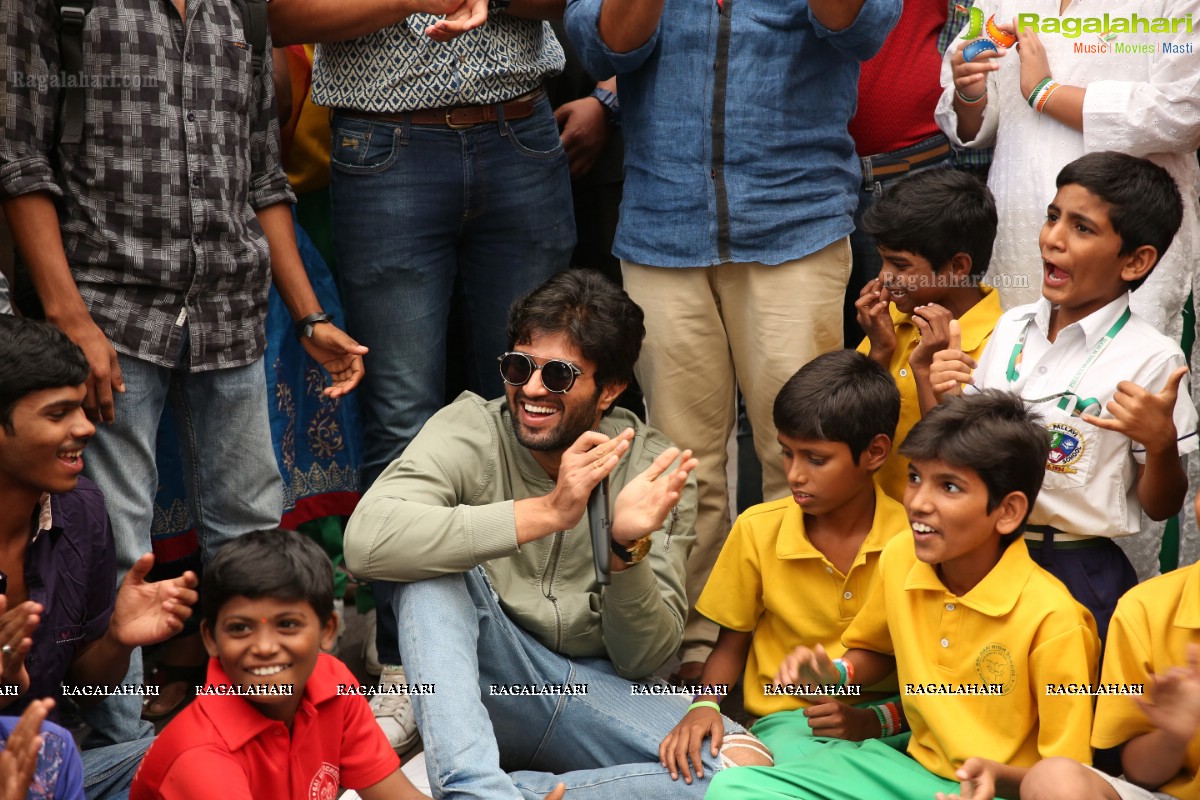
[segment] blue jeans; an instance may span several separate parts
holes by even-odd
[[[901,180],[927,170],[953,167],[955,154],[952,150],[942,157],[925,163],[904,173],[881,176],[868,175],[871,163],[877,160],[881,163],[891,163],[909,154],[927,148],[926,144],[922,143],[890,153],[862,158],[864,174],[859,189],[859,201],[853,218],[855,229],[850,236],[852,255],[852,266],[845,299],[843,322],[845,348],[857,348],[865,335],[857,322],[854,304],[864,286],[879,276],[882,264],[874,238],[862,230],[863,215],[885,192],[887,188]]]
[[[84,792],[87,800],[127,800],[133,778],[147,750],[153,742],[152,737],[84,750],[82,754],[84,777]]]
[[[409,683],[435,683],[434,694],[412,696],[417,723],[423,739],[430,782],[435,798],[490,800],[540,799],[562,781],[571,800],[605,800],[702,798],[710,776],[720,768],[707,747],[702,748],[706,778],[689,784],[672,780],[657,758],[661,740],[684,716],[690,699],[682,696],[632,696],[633,683],[616,675],[610,662],[602,658],[568,658],[547,649],[507,617],[480,566],[468,572],[406,584],[391,584],[391,601],[399,621],[400,644]],[[492,696],[490,685],[586,684],[586,694],[549,696]],[[745,729],[725,719],[726,734]]]
[[[222,544],[250,531],[278,526],[282,512],[282,483],[271,443],[265,376],[261,359],[245,367],[194,373],[162,367],[120,353],[119,360],[127,392],[115,395],[115,423],[100,426],[84,454],[85,470],[103,493],[114,533],[118,584],[138,557],[149,550],[157,480],[155,457],[157,431],[166,401],[172,403],[177,421],[189,510],[197,530],[202,562],[207,563]],[[153,726],[141,719],[141,697],[112,695],[85,715],[93,731],[85,745],[127,742],[153,735]],[[141,650],[134,650],[124,683],[134,685],[143,683]],[[186,343],[181,364],[187,364]]]
[[[548,101],[542,98],[531,117],[458,129],[355,117],[351,111],[334,113],[331,192],[340,287],[350,334],[372,349],[365,359],[366,375],[359,391],[364,422],[364,488],[403,450],[446,399],[446,327],[456,286],[461,293],[470,329],[467,339],[469,388],[489,399],[503,393],[496,358],[507,349],[507,310],[514,300],[569,265],[575,234],[567,160]]]
[[[531,117],[459,129],[358,118],[351,112],[334,113],[331,193],[340,287],[349,333],[370,349],[359,394],[364,432],[363,489],[403,452],[427,420],[446,402],[446,333],[452,298],[458,290],[465,305],[468,388],[487,399],[504,393],[496,358],[507,349],[507,311],[514,300],[569,265],[576,238],[567,160],[548,100],[541,99]],[[376,590],[378,656],[385,665],[400,662],[394,623],[383,592]]]

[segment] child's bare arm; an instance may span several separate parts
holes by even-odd
[[[887,288],[883,286],[880,279],[876,278],[865,285],[855,303],[857,322],[867,335],[870,343],[869,357],[885,369],[889,369],[897,344],[894,325],[889,312],[890,294]]]
[[[812,649],[802,646],[795,648],[784,660],[775,677],[775,683],[784,685],[793,684],[835,685],[839,682],[840,674],[821,644]],[[852,683],[863,685],[873,685],[895,671],[895,659],[891,656],[863,649],[853,649],[846,652],[843,659],[852,663],[854,672]]]
[[[687,784],[692,783],[692,771],[689,767],[689,758],[698,778],[704,775],[700,748],[705,738],[711,739],[710,751],[713,756],[717,755],[723,739],[724,725],[720,711],[707,706],[691,709],[663,740],[659,747],[660,762],[669,772],[674,781],[682,773]],[[722,628],[714,648],[705,663],[700,682],[705,685],[734,684],[744,669],[753,634]],[[721,696],[715,693],[696,696],[696,700],[719,703]],[[754,687],[746,686],[744,691],[752,691]]]
[[[972,756],[956,772],[956,777],[960,782],[960,789],[958,793],[936,793],[936,800],[991,800],[998,796],[1015,798],[1020,796],[1020,785],[1028,769],[1007,765],[988,759]]]
[[[1177,433],[1173,416],[1181,382],[1188,372],[1187,367],[1179,367],[1170,375],[1164,388],[1155,394],[1129,381],[1120,381],[1113,399],[1105,406],[1112,418],[1083,415],[1084,421],[1102,428],[1122,433],[1146,449],[1146,463],[1138,467],[1137,482],[1138,499],[1149,517],[1156,520],[1166,519],[1180,512],[1187,488],[1187,478],[1177,447]]]
[[[1184,765],[1188,745],[1200,729],[1200,647],[1193,643],[1188,645],[1188,663],[1186,667],[1173,667],[1164,674],[1153,678],[1148,685],[1148,699],[1134,698],[1156,729],[1136,737],[1127,743],[1122,752],[1122,762],[1127,780],[1154,791],[1175,776]]]
[[[950,323],[955,319],[949,310],[936,304],[929,304],[914,309],[912,320],[920,332],[920,342],[914,349],[909,359],[910,366],[917,390],[919,408],[922,416],[938,404],[938,395],[934,392],[930,376],[930,372],[935,354],[950,347]]]

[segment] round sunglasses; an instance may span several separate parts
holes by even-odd
[[[520,386],[526,384],[531,378],[535,370],[541,370],[542,385],[549,391],[555,393],[566,393],[571,389],[577,378],[582,376],[582,371],[572,363],[559,359],[551,359],[538,366],[530,355],[518,352],[506,352],[498,358],[502,379],[509,385]]]

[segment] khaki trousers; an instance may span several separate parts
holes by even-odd
[[[719,628],[693,611],[730,528],[731,520],[726,473],[728,440],[735,424],[737,388],[743,393],[763,474],[763,498],[770,501],[789,494],[771,414],[775,397],[782,384],[813,357],[842,347],[842,304],[851,264],[849,239],[841,239],[806,257],[774,266],[752,263],[733,263],[701,268],[660,268],[621,261],[625,290],[645,311],[647,334],[635,372],[647,401],[649,421],[682,448],[691,448],[700,462],[696,472],[699,494],[695,544],[688,558],[687,592],[690,610],[680,654],[683,661],[705,661]]]

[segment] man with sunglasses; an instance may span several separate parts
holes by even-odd
[[[688,697],[652,694],[660,685],[644,683],[678,649],[687,608],[683,576],[696,511],[695,460],[613,402],[628,383],[644,337],[643,311],[620,289],[592,271],[574,270],[556,276],[513,304],[507,327],[509,351],[499,358],[506,396],[488,402],[468,393],[434,416],[364,496],[346,531],[346,562],[358,577],[389,581],[407,676],[412,683],[436,685],[436,692],[412,697],[432,779],[448,797],[538,798],[563,781],[567,798],[702,797],[706,781],[673,782],[658,760],[658,745],[688,705]],[[611,584],[597,583],[587,512],[589,496],[606,479],[611,501]],[[706,776],[719,767],[716,754],[705,751]],[[725,719],[725,733],[745,735],[740,727]]]

